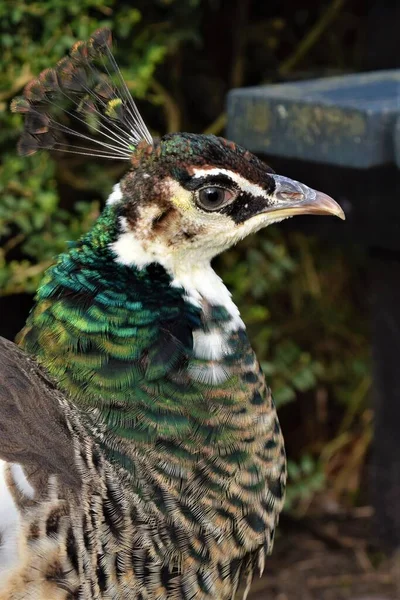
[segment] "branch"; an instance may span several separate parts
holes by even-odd
[[[84,191],[96,189],[91,179],[89,179],[84,175],[79,176],[74,168],[74,165],[72,161],[64,163],[58,159],[57,162],[58,169],[57,170],[57,179],[61,182],[66,184],[74,189]],[[118,165],[116,166],[107,166],[107,173],[111,180],[121,176],[126,171],[126,167]],[[81,161],[79,158],[78,165]]]
[[[181,117],[181,113],[178,105],[175,101],[170,93],[165,89],[163,85],[153,78],[150,84],[150,88],[161,98],[166,118],[167,126],[167,131],[168,133],[180,131]]]
[[[211,134],[218,135],[222,133],[226,125],[227,121],[227,116],[225,112],[223,112],[202,132],[205,134]]]
[[[280,76],[286,76],[292,71],[294,66],[300,62],[313,46],[314,46],[345,4],[346,0],[334,0],[327,10],[304,37],[295,50],[279,67],[279,72]]]
[[[0,101],[4,101],[12,98],[31,80],[34,76],[31,70],[29,65],[25,64],[22,68],[20,74],[14,81],[12,86],[4,92],[0,92]]]

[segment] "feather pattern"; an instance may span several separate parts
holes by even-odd
[[[68,57],[61,59],[54,68],[45,70],[25,87],[23,96],[15,98],[10,106],[12,111],[24,115],[25,119],[24,131],[19,141],[18,148],[21,155],[30,155],[41,149],[46,149],[111,159],[128,161],[137,145],[143,140],[148,144],[152,145],[152,138],[141,116],[125,82],[111,50],[112,39],[110,30],[105,27],[96,31],[87,42],[79,42],[74,45]],[[78,140],[74,143],[68,143],[69,138]]]

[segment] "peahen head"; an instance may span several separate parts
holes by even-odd
[[[344,218],[343,211],[337,203],[326,195],[298,182],[276,174],[262,161],[234,143],[215,136],[177,133],[154,139],[145,125],[127,88],[110,49],[111,35],[108,29],[100,29],[86,42],[80,42],[73,47],[69,57],[62,59],[54,69],[48,69],[26,87],[23,96],[14,100],[12,110],[25,114],[25,130],[18,145],[21,154],[31,154],[42,148],[128,161],[130,169],[110,196],[107,210],[112,204],[118,224],[118,236],[112,243],[118,262],[142,267],[155,261],[174,272],[203,265],[219,253],[249,234],[270,224],[298,214],[328,214]],[[87,125],[90,134],[82,133],[82,125]],[[71,144],[67,139],[78,139],[78,145]],[[72,118],[73,126],[66,118]]]
[[[276,174],[258,158],[231,142],[214,136],[179,133],[165,136],[151,145],[143,145],[132,156],[133,168],[123,179],[108,202],[118,205],[122,233],[114,247],[120,260],[126,264],[135,261],[158,262],[176,269],[184,268],[185,264],[202,264],[251,233],[270,224],[294,215],[311,213],[343,216],[343,212],[336,202],[324,194],[317,192],[298,182]]]

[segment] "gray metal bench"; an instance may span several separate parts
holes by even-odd
[[[328,236],[331,240],[361,243],[369,249],[368,271],[370,288],[374,374],[375,433],[372,472],[372,492],[379,534],[383,543],[392,548],[400,548],[400,70],[394,70],[233,90],[228,97],[228,137],[265,158],[275,170],[328,193],[342,204],[347,216],[346,224],[327,219],[313,220],[305,219],[302,226],[305,230]]]

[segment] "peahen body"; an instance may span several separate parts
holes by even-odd
[[[271,552],[276,524],[283,502],[286,476],[284,444],[271,394],[247,336],[245,327],[226,287],[210,266],[211,259],[247,235],[291,215],[308,213],[344,215],[331,198],[275,173],[253,155],[233,143],[214,136],[177,133],[153,140],[137,111],[111,54],[109,30],[98,30],[87,43],[78,43],[67,58],[41,74],[13,104],[13,110],[25,115],[25,129],[18,148],[23,155],[45,148],[124,160],[130,169],[113,191],[95,225],[48,269],[37,293],[35,305],[15,345],[2,339],[0,354],[0,600],[146,600],[233,599],[241,579],[248,588],[254,573],[263,571],[265,557]],[[76,130],[66,122],[65,115],[75,119]],[[91,134],[82,133],[82,122],[88,123]],[[69,137],[78,138],[77,145],[66,144]]]

